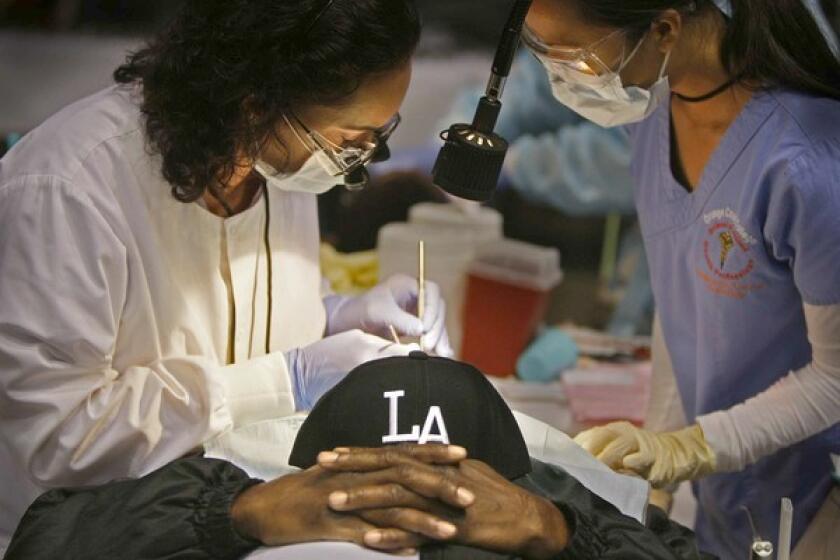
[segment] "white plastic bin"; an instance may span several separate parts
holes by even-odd
[[[463,232],[454,234],[452,229],[438,227],[433,225],[397,223],[385,226],[379,233],[378,252],[380,263],[380,278],[385,279],[397,273],[401,273],[416,277],[418,270],[418,241],[425,241],[426,279],[437,283],[440,287],[447,306],[447,328],[453,348],[458,356],[460,350],[466,273],[475,255],[476,240],[471,234]]]
[[[423,203],[415,205],[409,212],[409,223],[432,225],[470,233],[479,246],[503,239],[503,218],[499,212],[491,208],[479,207],[473,212],[465,212],[455,204]]]

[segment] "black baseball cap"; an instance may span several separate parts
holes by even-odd
[[[340,447],[378,447],[399,443],[445,443],[466,447],[469,457],[484,462],[511,481],[531,472],[530,458],[522,434],[509,408],[492,385],[482,373],[470,365],[447,359],[427,356],[424,352],[413,352],[410,356],[389,358],[366,363],[352,371],[345,379],[320,399],[300,429],[289,460],[290,465],[306,469],[316,464],[318,453]]]

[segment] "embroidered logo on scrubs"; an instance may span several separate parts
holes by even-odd
[[[729,255],[735,244],[733,235],[728,231],[726,231],[721,233],[719,237],[721,246],[720,259],[720,267],[722,271],[725,267],[726,261]]]
[[[758,244],[758,240],[749,234],[742,224],[738,215],[729,208],[711,211],[703,216],[704,223],[707,227],[703,244],[704,259],[706,267],[697,267],[696,272],[712,293],[741,300],[751,292],[764,288],[761,284],[750,282],[749,278],[757,263],[751,254],[752,247]]]

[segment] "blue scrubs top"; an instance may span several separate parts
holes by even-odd
[[[802,302],[814,305],[840,305],[840,102],[785,90],[757,93],[731,126],[709,162],[695,191],[689,192],[675,180],[671,169],[670,110],[665,105],[645,121],[631,127],[636,202],[649,258],[654,294],[688,420],[742,403],[811,361]],[[745,558],[753,537],[741,505],[750,508],[762,538],[777,539],[781,497],[791,497],[795,506],[794,541],[798,540],[829,493],[831,482],[830,452],[840,453],[840,425],[761,460],[740,473],[712,475],[693,484],[699,507],[696,529],[702,549],[724,558]]]

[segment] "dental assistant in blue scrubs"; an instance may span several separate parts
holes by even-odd
[[[625,126],[632,141],[635,197],[647,249],[659,320],[655,336],[657,380],[675,379],[685,423],[681,429],[661,432],[618,423],[583,433],[576,440],[611,467],[634,470],[660,487],[691,479],[699,505],[696,528],[702,549],[726,559],[746,557],[755,533],[776,542],[781,498],[794,501],[794,558],[828,558],[827,542],[837,538],[837,489],[832,489],[830,454],[840,454],[840,65],[835,55],[835,39],[812,3],[796,0],[534,0],[523,38],[547,69],[556,99],[601,126]],[[756,523],[752,530],[745,509]]]

